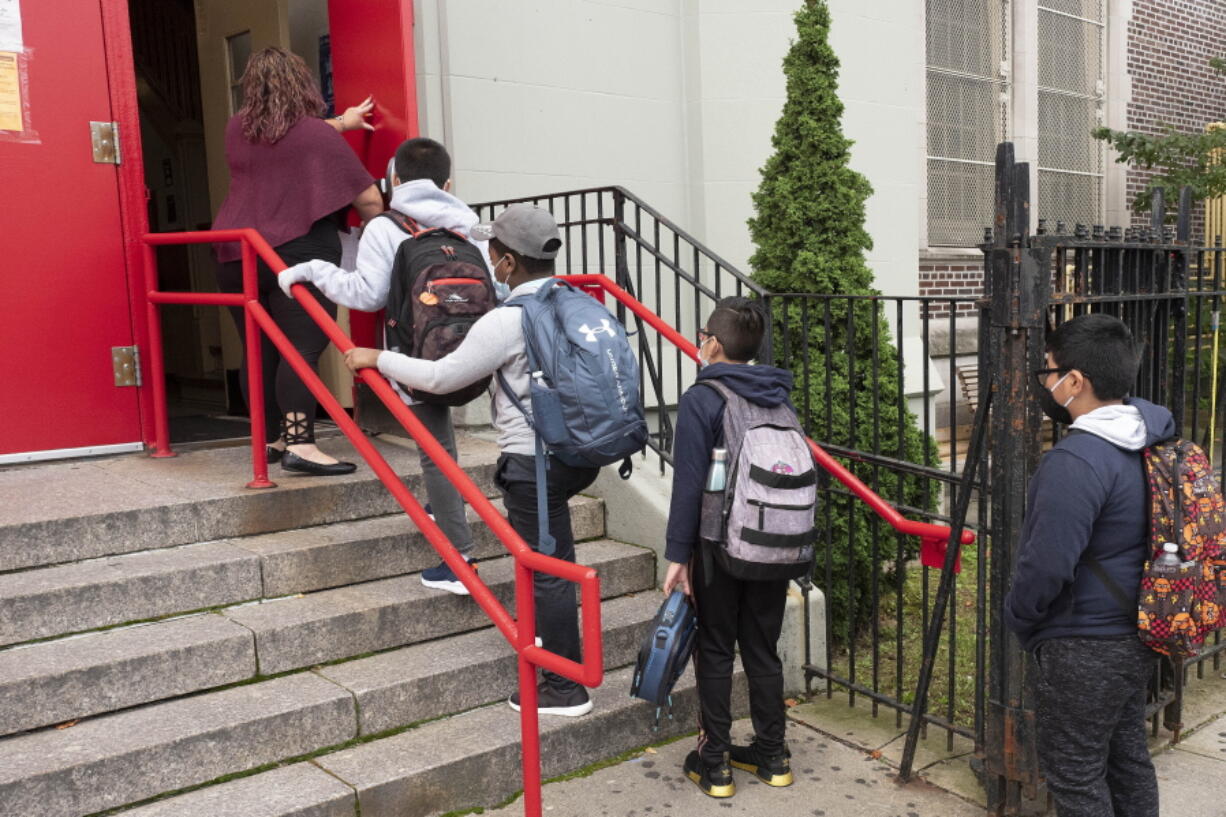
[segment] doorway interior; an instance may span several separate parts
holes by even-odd
[[[223,148],[225,123],[242,104],[240,80],[251,52],[270,45],[281,45],[300,55],[319,79],[326,103],[331,104],[331,69],[327,0],[274,0],[252,4],[249,0],[129,0],[149,225],[152,232],[207,231],[230,183]],[[166,374],[172,443],[198,442],[248,437],[249,431],[240,381],[241,343],[232,319],[219,307],[172,305],[162,306]],[[160,290],[216,291],[216,264],[210,245],[181,245],[156,248]],[[346,406],[351,404],[351,382],[333,349],[321,363],[321,375]]]

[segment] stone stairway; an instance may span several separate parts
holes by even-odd
[[[72,817],[116,811],[129,815],[339,815],[425,815],[496,803],[519,789],[519,717],[503,701],[515,687],[515,654],[470,598],[426,590],[416,574],[438,558],[367,468],[342,478],[289,477],[272,468],[277,490],[246,491],[246,449],[203,449],[166,461],[137,456],[13,468],[0,477],[0,815]],[[692,681],[679,684],[675,719],[653,734],[651,706],[628,697],[630,667],[640,639],[657,606],[654,553],[604,539],[604,504],[578,496],[571,504],[580,563],[596,567],[601,577],[606,675],[591,715],[579,719],[541,718],[544,774],[561,774],[665,736],[694,729]],[[483,524],[474,522],[482,580],[513,610],[513,562]],[[489,496],[497,451],[490,443],[468,436],[462,440],[460,463]],[[379,442],[380,449],[413,490],[421,490],[415,449]]]

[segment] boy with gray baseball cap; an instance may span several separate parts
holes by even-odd
[[[481,223],[474,227],[471,234],[474,239],[487,241],[495,238],[506,248],[533,259],[550,260],[555,258],[562,244],[555,219],[549,211],[527,203],[509,205],[494,221]]]
[[[452,353],[434,362],[393,352],[354,348],[344,356],[349,368],[377,367],[382,374],[414,389],[445,394],[498,372],[521,405],[530,405],[530,376],[520,309],[500,308],[487,313],[471,326],[463,343]],[[488,255],[495,281],[511,287],[511,299],[535,293],[554,273],[555,260],[562,243],[555,220],[550,212],[527,203],[508,206],[494,221],[473,226],[470,237],[489,241]],[[495,474],[512,527],[533,548],[539,547],[535,458],[536,434],[511,397],[500,388],[492,389],[492,419],[501,451]],[[533,584],[538,630],[543,648],[577,662],[582,660],[574,586],[561,578],[536,571]],[[555,557],[574,563],[575,551],[568,500],[592,484],[600,469],[570,466],[551,456],[546,474],[549,532],[556,541]],[[585,687],[546,670],[539,686],[538,712],[576,717],[591,712],[592,703]],[[519,700],[517,692],[508,701],[518,712]]]

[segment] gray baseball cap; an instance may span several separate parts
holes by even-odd
[[[492,221],[476,225],[471,231],[471,237],[478,240],[488,240],[495,237],[505,246],[525,256],[538,259],[554,259],[562,245],[557,224],[553,216],[548,210],[526,203],[511,204]]]

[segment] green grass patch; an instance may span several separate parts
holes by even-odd
[[[907,566],[901,593],[901,607],[896,592],[882,592],[875,621],[877,626],[875,651],[872,627],[866,627],[856,639],[854,652],[845,648],[831,655],[831,670],[837,674],[854,681],[908,705],[913,703],[922,662],[925,623],[930,620],[941,574],[937,569],[925,569],[916,561]],[[976,580],[981,556],[978,543],[962,552],[962,571],[957,576],[952,597],[954,632],[952,640],[955,659],[952,675],[950,671],[950,611],[947,607],[927,702],[926,712],[969,728],[974,727],[977,648],[977,608],[979,597]]]

